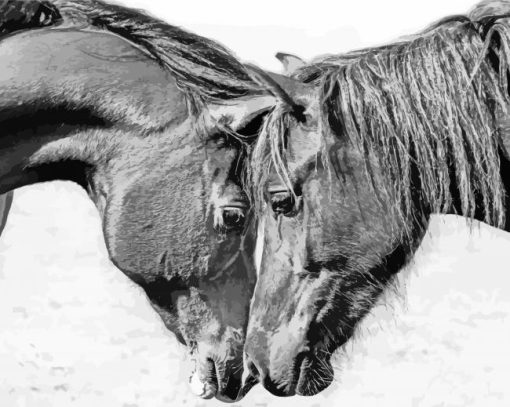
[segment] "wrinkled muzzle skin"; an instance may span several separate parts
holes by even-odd
[[[337,150],[343,166],[341,178],[332,174],[315,158],[319,164],[302,179],[294,178],[301,191],[296,211],[287,215],[275,213],[269,199],[262,220],[264,232],[262,259],[251,309],[246,346],[246,353],[252,373],[258,376],[264,387],[276,396],[313,395],[327,388],[335,377],[330,360],[333,352],[351,338],[358,323],[373,306],[395,272],[403,266],[407,259],[402,248],[403,229],[393,216],[379,204],[364,170],[364,165],[360,154],[346,144]]]
[[[116,175],[110,181],[100,177],[94,184],[96,199],[105,219],[104,228],[110,255],[116,266],[143,288],[151,303],[166,325],[187,348],[192,369],[189,375],[192,388],[196,394],[204,398],[216,397],[221,400],[232,401],[240,397],[244,343],[251,295],[254,287],[255,277],[252,255],[254,243],[254,233],[248,226],[228,229],[220,226],[224,206],[247,206],[240,187],[235,181],[232,170],[237,153],[231,148],[193,138],[185,122],[170,138],[163,133],[160,140],[140,137],[132,148],[152,151],[144,156],[136,172],[131,170],[135,156],[122,157],[107,164],[116,168],[107,172]],[[123,167],[130,160],[130,166]]]

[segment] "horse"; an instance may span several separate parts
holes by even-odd
[[[290,103],[283,100],[267,117],[251,154],[250,169],[259,233],[257,238],[258,276],[252,301],[245,350],[248,367],[270,392],[277,396],[314,395],[325,389],[335,379],[330,356],[352,337],[359,322],[364,318],[401,270],[412,258],[423,237],[432,213],[463,215],[470,222],[477,220],[510,232],[510,134],[508,125],[510,44],[510,2],[490,1],[477,6],[468,16],[455,16],[444,19],[418,34],[384,46],[322,57],[294,70],[293,77],[297,81]]]
[[[194,367],[189,380],[199,397],[232,401],[242,397],[243,348],[251,296],[255,281],[253,258],[254,234],[249,221],[250,205],[240,183],[245,138],[250,138],[261,111],[274,103],[274,97],[253,81],[247,69],[226,49],[217,43],[168,24],[140,11],[95,0],[0,0],[0,195],[26,185],[55,180],[72,181],[83,187],[98,208],[109,256],[114,265],[141,287],[166,326],[186,348]]]

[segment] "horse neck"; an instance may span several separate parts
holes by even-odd
[[[139,135],[160,131],[185,120],[188,116],[184,93],[178,87],[174,79],[154,61],[124,39],[107,33],[74,29],[39,29],[6,37],[0,41],[0,194],[36,182],[60,179],[74,181],[85,186],[89,174],[119,150],[119,143],[127,143],[127,132]]]
[[[99,127],[87,127],[83,123],[78,129],[75,125],[50,122],[33,127],[28,127],[19,121],[27,121],[27,117],[22,119],[7,118],[0,116],[0,125],[3,133],[0,137],[0,193],[4,193],[29,184],[54,180],[68,180],[76,182],[82,186],[86,186],[88,173],[100,162],[107,159],[108,149],[103,145],[102,149],[98,139],[104,130]]]
[[[68,84],[72,66],[70,62],[66,64],[57,62],[58,52],[54,55],[46,50],[55,45],[55,40],[78,34],[70,33],[60,33],[42,30],[38,32],[29,31],[3,39],[0,44],[0,194],[32,183],[56,179],[72,180],[83,184],[83,170],[93,165],[99,157],[91,155],[92,150],[99,151],[87,135],[106,129],[108,124],[97,112],[98,99],[86,85],[93,77],[81,79],[78,75],[74,81]],[[73,51],[72,44],[68,45],[61,43],[61,49]]]

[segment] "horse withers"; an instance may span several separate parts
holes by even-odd
[[[190,376],[195,392],[202,397],[232,401],[242,396],[242,357],[250,300],[255,281],[252,257],[255,236],[247,221],[251,209],[242,188],[239,159],[244,148],[243,137],[251,137],[251,122],[275,100],[262,91],[251,79],[244,67],[223,47],[134,10],[93,0],[57,0],[53,2],[13,1],[1,3],[9,11],[0,13],[0,147],[0,193],[6,193],[24,185],[59,179],[75,181],[86,189],[99,210],[108,251],[112,262],[145,290],[149,300],[166,325],[186,347],[195,366]]]
[[[388,46],[328,57],[297,69],[293,76],[304,83],[290,105],[284,101],[268,117],[253,153],[250,165],[259,209],[259,237],[260,267],[251,308],[245,348],[250,369],[273,394],[281,396],[317,394],[332,382],[334,374],[330,360],[333,352],[351,338],[359,322],[371,309],[397,273],[413,255],[420,243],[432,213],[455,213],[509,230],[510,161],[507,149],[509,134],[499,130],[501,115],[509,112],[508,81],[510,28],[507,1],[505,12],[473,18],[458,16],[444,20],[420,35]]]

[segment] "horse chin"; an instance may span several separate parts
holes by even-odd
[[[192,352],[188,361],[188,366],[190,374],[189,379],[189,388],[194,395],[206,400],[210,399],[216,396],[218,391],[218,384],[215,372],[214,366],[208,363],[204,364],[200,363],[196,353]]]
[[[330,357],[325,358],[323,357],[319,359],[316,355],[305,356],[301,363],[300,372],[295,391],[296,394],[302,396],[313,396],[325,390],[334,381],[334,372],[330,361]]]
[[[217,382],[215,378],[205,379],[200,377],[200,373],[196,372],[191,376],[189,383],[191,390],[193,394],[205,400],[215,398],[220,401],[227,403],[231,403],[236,402],[243,398],[250,389],[245,390],[244,388],[239,390],[236,395],[232,394],[223,394],[219,391]]]
[[[210,380],[203,380],[200,376],[199,372],[195,371],[192,375],[189,382],[190,388],[193,393],[194,394],[199,397],[206,400],[213,398],[217,392],[217,384]]]
[[[234,403],[239,401],[244,398],[248,391],[244,392],[244,388],[238,395],[237,397],[233,399],[228,396],[222,395],[218,393],[215,397],[216,397],[216,399],[225,403]]]
[[[192,363],[189,384],[190,389],[194,395],[206,400],[214,398],[225,403],[232,403],[241,400],[257,382],[254,378],[250,377],[247,381],[243,382],[241,378],[231,377],[222,379],[220,372],[224,370],[224,366],[217,367],[213,362],[200,363],[192,357],[190,361]]]

